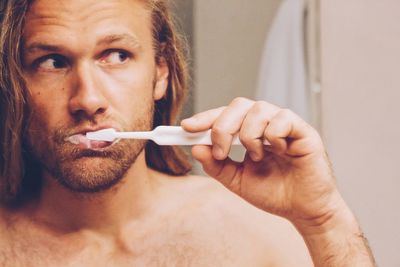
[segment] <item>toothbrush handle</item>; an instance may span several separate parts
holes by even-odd
[[[233,145],[242,145],[241,141],[240,143],[239,135],[237,134],[233,137],[232,144]],[[265,138],[263,141],[263,145],[265,146],[269,146],[271,145]]]
[[[159,126],[153,130],[153,134],[151,138],[153,141],[159,145],[183,145],[181,146],[190,145],[212,145],[211,138],[211,130],[193,133],[187,132],[178,126]]]
[[[160,145],[212,145],[211,136],[211,130],[204,131],[195,133],[187,132],[180,127],[176,126],[159,126],[154,130],[154,134],[151,139],[156,143]],[[235,135],[232,142],[232,145],[242,145],[239,139],[239,135]],[[269,145],[269,143],[264,140],[264,145]]]

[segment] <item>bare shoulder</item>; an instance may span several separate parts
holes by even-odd
[[[266,264],[262,266],[313,266],[306,246],[301,236],[290,222],[282,218],[267,213],[253,206],[238,196],[227,189],[214,179],[208,177],[196,176],[188,176],[183,184],[184,191],[190,197],[186,203],[190,203],[191,216],[196,219],[196,225],[204,231],[208,233],[214,233],[214,237],[218,236],[227,243],[233,251],[262,259]]]

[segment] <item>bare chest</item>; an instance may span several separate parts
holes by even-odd
[[[105,266],[109,267],[116,266],[144,266],[148,267],[171,266],[189,266],[198,267],[211,266],[215,267],[222,266],[258,266],[254,261],[256,257],[247,251],[239,249],[226,233],[215,231],[197,231],[183,227],[179,228],[161,227],[152,233],[144,235],[136,235],[124,239],[124,241],[118,240],[111,242],[94,241],[88,242],[78,238],[63,236],[52,238],[33,234],[29,231],[22,233],[7,234],[5,238],[1,238],[0,249],[0,266],[6,267],[39,266],[43,267],[50,266],[70,267],[81,266],[94,266],[98,267]]]
[[[148,267],[171,266],[247,266],[245,264],[239,265],[234,265],[235,261],[227,256],[225,251],[215,251],[202,247],[197,247],[174,243],[155,247],[151,250],[132,252],[111,251],[106,249],[92,248],[87,247],[72,254],[65,252],[63,247],[53,247],[55,248],[44,247],[33,244],[27,249],[12,247],[2,248],[0,254],[0,266],[6,267],[39,266],[43,267],[50,266],[70,267],[81,266],[98,266],[144,266]]]

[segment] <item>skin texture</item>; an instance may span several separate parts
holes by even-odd
[[[260,209],[285,218],[292,222],[303,237],[307,244],[315,266],[374,266],[374,260],[356,220],[337,189],[329,162],[319,134],[313,128],[292,112],[262,101],[257,102],[243,98],[237,98],[227,106],[200,113],[181,123],[187,131],[199,131],[212,128],[213,147],[194,146],[192,150],[193,156],[202,163],[204,170],[211,176],[217,179],[229,189]],[[227,157],[234,134],[238,134],[247,151],[243,162],[235,162]],[[266,147],[261,143],[266,140],[272,145]]]
[[[330,216],[329,212],[334,211],[340,197],[337,193],[334,181],[322,142],[317,132],[292,112],[264,102],[256,102],[242,98],[237,98],[229,106],[204,112],[182,122],[186,129],[195,131],[212,128],[212,138],[215,144],[212,148],[199,146],[193,148],[193,154],[202,163],[205,170],[212,176],[218,179],[231,190],[244,198],[257,207],[283,217],[300,224],[307,221]],[[247,150],[247,155],[242,163],[236,163],[227,158],[232,140],[232,136],[238,132],[241,140]],[[265,147],[261,144],[263,139],[267,140],[271,145]]]
[[[0,208],[0,266],[312,266],[306,245],[316,266],[372,266],[372,260],[353,215],[338,193],[321,140],[316,131],[291,112],[267,103],[238,98],[227,106],[207,111],[182,122],[184,129],[194,132],[212,128],[213,146],[193,146],[192,155],[203,164],[204,170],[219,181],[197,176],[173,177],[151,170],[146,166],[142,141],[124,141],[105,147],[101,146],[91,149],[66,143],[64,138],[77,133],[110,126],[120,130],[147,130],[151,124],[151,114],[154,103],[164,95],[167,86],[168,70],[163,59],[156,65],[152,42],[150,14],[140,1],[126,0],[53,1],[36,0],[27,17],[24,37],[25,45],[24,53],[26,82],[31,95],[30,104],[33,110],[33,118],[26,140],[33,154],[41,164],[44,183],[39,197],[19,208]],[[238,134],[248,153],[242,163],[234,162],[227,157],[233,134]],[[267,139],[272,145],[269,149],[262,145],[262,139]],[[287,218],[282,219],[268,213]],[[303,238],[294,230],[295,226]]]
[[[77,149],[75,145],[65,141],[68,136],[99,127],[112,127],[118,130],[134,131],[152,129],[153,92],[160,91],[156,97],[160,97],[165,90],[165,82],[168,72],[164,65],[156,69],[153,50],[144,50],[142,46],[149,46],[152,42],[151,37],[141,31],[134,31],[114,24],[108,18],[113,13],[112,4],[103,6],[106,11],[98,12],[97,5],[76,17],[71,16],[71,10],[57,13],[56,5],[43,13],[44,9],[38,1],[33,7],[27,18],[25,38],[25,51],[26,79],[31,95],[33,115],[28,132],[27,142],[33,154],[50,174],[66,186],[76,191],[94,191],[112,186],[120,180],[144,147],[144,142],[136,140],[132,141],[123,140],[105,151],[95,151],[87,149]],[[146,28],[150,28],[150,20],[146,19]],[[155,78],[158,83],[157,88],[153,89]],[[88,27],[81,28],[80,21]],[[57,19],[52,18],[56,13]]]

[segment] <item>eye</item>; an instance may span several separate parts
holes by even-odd
[[[46,71],[54,71],[54,70],[66,68],[68,66],[68,62],[67,61],[64,57],[60,55],[52,54],[39,59],[34,63],[36,69]]]
[[[131,56],[128,52],[119,50],[110,50],[112,51],[107,51],[101,58],[100,62],[103,64],[110,65],[116,65],[125,63]]]

